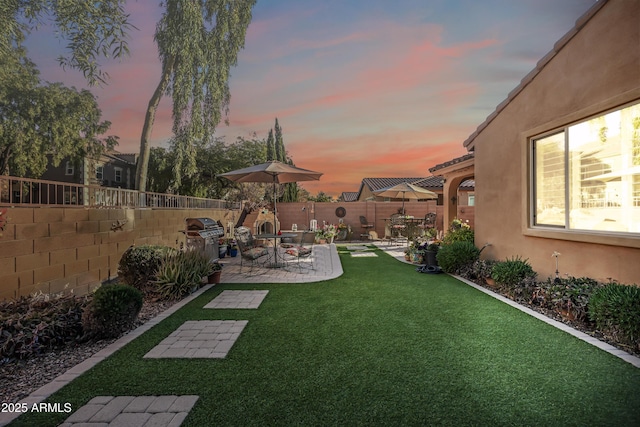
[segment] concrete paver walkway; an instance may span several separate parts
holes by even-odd
[[[175,427],[180,426],[198,399],[198,396],[191,395],[181,396],[170,395],[166,396],[97,396],[69,416],[60,427],[93,427],[104,426],[115,427],[119,426],[126,427]]]
[[[260,305],[268,293],[268,290],[225,290],[210,302],[204,306],[204,308],[211,309],[257,309]]]
[[[225,358],[231,348],[248,322],[247,320],[206,320],[202,321],[187,321],[147,353],[143,358]]]
[[[339,277],[344,273],[335,244],[315,244],[311,258],[299,259],[302,268],[298,268],[298,260],[292,259],[288,262],[289,268],[256,268],[249,274],[250,269],[246,266],[240,270],[240,256],[223,258],[219,261],[223,266],[221,283],[307,283],[323,281]]]

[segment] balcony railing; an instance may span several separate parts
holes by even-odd
[[[240,209],[240,203],[227,201],[169,194],[146,192],[93,185],[89,185],[4,176],[0,176],[0,206],[28,206],[32,207],[45,206],[57,207],[100,208],[157,208],[180,209]]]

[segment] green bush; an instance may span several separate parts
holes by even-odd
[[[156,282],[158,291],[163,298],[168,299],[180,299],[189,294],[193,288],[198,286],[201,282],[202,277],[206,276],[212,272],[213,266],[205,256],[198,252],[194,251],[173,253],[164,258],[158,271]]]
[[[595,321],[598,329],[605,330],[635,346],[637,350],[640,349],[640,287],[632,285],[626,285],[611,283],[596,290],[591,297],[588,305],[590,319]]]
[[[492,269],[491,276],[497,283],[504,286],[510,290],[514,290],[519,283],[523,282],[527,278],[535,277],[536,274],[529,263],[527,259],[523,259],[518,256],[516,256],[511,259],[508,258],[504,261],[500,261],[495,264]]]
[[[143,296],[140,291],[128,285],[120,284],[103,285],[97,289],[90,304],[86,308],[82,317],[82,323],[86,337],[112,338],[120,336],[124,332],[133,327],[143,303]]]
[[[18,358],[23,359],[79,340],[82,336],[82,312],[88,301],[87,297],[79,297],[72,295],[55,295],[40,294],[9,301],[0,302],[0,359],[7,358]]]
[[[472,242],[464,241],[456,241],[450,244],[446,244],[442,245],[436,256],[439,265],[444,272],[449,273],[456,273],[467,265],[472,263],[479,258],[480,251]]]
[[[564,311],[574,316],[576,320],[583,321],[588,320],[588,306],[591,295],[602,285],[593,279],[586,277],[577,278],[570,276],[559,280],[549,279],[545,282],[538,284],[537,291],[532,296],[532,301],[542,306],[559,312]]]
[[[156,277],[156,273],[163,259],[169,254],[176,253],[175,249],[159,245],[142,245],[140,246],[132,246],[125,251],[119,262],[118,269],[118,275],[125,283],[138,289],[147,294],[152,293],[155,288],[152,284]]]
[[[454,242],[463,241],[467,242],[474,243],[474,231],[466,223],[462,223],[460,220],[454,219],[451,224],[449,229],[443,238],[443,244],[450,244]]]

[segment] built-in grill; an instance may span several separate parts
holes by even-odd
[[[219,255],[219,246],[218,241],[220,237],[224,236],[224,228],[218,225],[217,222],[210,218],[188,218],[185,220],[186,226],[185,230],[186,240],[186,246],[187,250],[197,250],[203,253],[212,261],[218,259]]]

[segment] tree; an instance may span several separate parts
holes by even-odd
[[[244,45],[246,30],[251,20],[251,11],[256,0],[199,0],[193,1],[167,0],[163,3],[165,10],[156,28],[155,38],[162,64],[162,70],[160,80],[149,102],[142,131],[136,180],[139,190],[144,191],[146,187],[150,149],[149,140],[158,105],[164,94],[172,95],[173,104],[173,132],[175,136],[176,170],[186,169],[193,170],[196,160],[192,141],[208,141],[221,119],[222,113],[227,114],[230,100],[230,92],[228,82],[231,67],[236,65],[238,52]],[[182,177],[178,175],[174,178],[178,185]]]
[[[273,133],[273,129],[270,129],[268,134],[267,143],[267,161],[269,161],[276,160],[275,153],[274,138]]]
[[[91,85],[105,83],[108,78],[107,73],[101,71],[97,60],[102,57],[122,58],[128,54],[127,36],[131,26],[123,7],[125,0],[104,0],[100,1],[88,0],[61,1],[57,0],[3,0],[0,5],[0,63],[11,57],[15,49],[19,49],[27,34],[39,25],[48,24],[47,20],[52,22],[61,38],[68,40],[67,49],[70,55],[59,57],[58,61],[63,68],[79,69]]]
[[[332,202],[333,198],[322,191],[321,191],[315,196],[310,196],[308,197],[308,201],[317,202]]]
[[[56,167],[63,158],[69,158],[77,164],[87,157],[97,159],[105,149],[113,148],[117,142],[117,138],[112,136],[101,138],[111,125],[109,121],[100,121],[101,112],[93,95],[87,90],[78,91],[74,88],[68,88],[59,83],[40,86],[36,68],[17,48],[10,56],[13,60],[0,66],[0,74],[9,73],[12,67],[16,78],[5,81],[0,90],[0,174],[9,173],[16,176],[26,176],[39,177],[45,172],[50,157]]]
[[[282,130],[278,123],[278,119],[276,117],[275,122],[275,160],[282,162],[286,162],[286,152],[284,146],[282,135]]]

